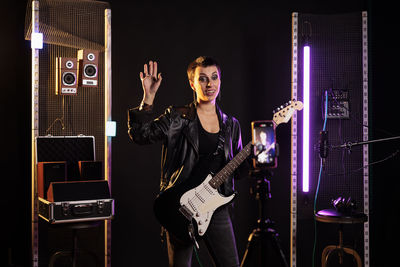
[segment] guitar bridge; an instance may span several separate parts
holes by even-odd
[[[179,210],[185,217],[187,219],[190,221],[191,221],[193,217],[193,213],[185,206],[184,205],[180,207]]]

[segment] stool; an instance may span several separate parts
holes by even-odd
[[[321,263],[322,267],[326,267],[329,257],[335,252],[337,252],[339,256],[339,263],[342,264],[343,262],[343,257],[344,253],[346,253],[353,256],[357,263],[357,267],[362,267],[362,262],[360,257],[358,253],[354,249],[349,247],[343,246],[343,224],[354,224],[363,223],[367,221],[367,216],[363,213],[344,213],[339,211],[335,209],[326,209],[318,211],[315,215],[315,220],[326,223],[334,223],[339,224],[339,245],[329,245],[325,247],[322,253],[321,259]]]
[[[103,221],[88,221],[90,222],[71,223],[67,223],[52,225],[55,227],[60,227],[72,229],[73,233],[73,248],[70,250],[66,250],[55,252],[50,258],[49,263],[49,267],[54,267],[57,259],[66,256],[72,258],[72,267],[77,267],[77,257],[78,253],[85,253],[89,255],[95,260],[96,266],[100,266],[99,260],[97,256],[94,252],[88,250],[78,249],[78,242],[77,231],[80,229],[86,229],[99,226]]]

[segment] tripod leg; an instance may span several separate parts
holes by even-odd
[[[250,254],[251,256],[251,251],[253,250],[254,244],[253,244],[255,240],[253,239],[256,234],[257,230],[255,229],[249,236],[248,241],[244,255],[242,261],[240,265],[240,267],[245,267],[246,261],[248,258]]]
[[[287,267],[288,267],[288,265],[287,261],[280,244],[279,235],[276,231],[272,229],[268,229],[269,233],[270,231],[271,238],[273,245],[273,246],[280,257],[282,265],[282,266]]]

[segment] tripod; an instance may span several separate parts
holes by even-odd
[[[266,218],[265,207],[266,200],[271,198],[270,182],[268,178],[272,176],[272,173],[268,170],[262,169],[260,170],[255,170],[251,171],[251,176],[256,178],[257,183],[255,192],[256,198],[259,202],[258,209],[258,218],[256,227],[249,236],[247,245],[240,267],[251,266],[267,266],[268,248],[269,243],[279,257],[280,259],[281,266],[287,267],[288,265],[284,254],[280,245],[279,235],[274,228],[274,222],[268,218]],[[255,257],[252,262],[250,260],[253,255]]]

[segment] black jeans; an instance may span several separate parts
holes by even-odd
[[[237,249],[236,242],[231,219],[227,205],[216,210],[213,215],[209,226],[203,238],[204,242],[206,246],[215,266],[222,267],[239,267],[239,259]],[[184,243],[177,239],[172,235],[167,232],[167,240],[169,264],[170,267],[190,267],[192,261],[193,243]]]

